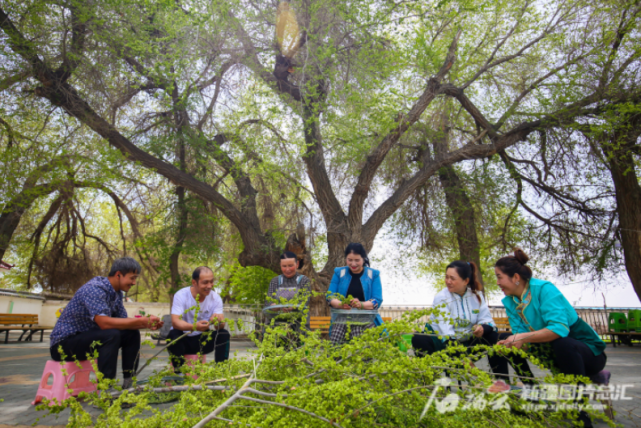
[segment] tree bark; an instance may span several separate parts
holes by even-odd
[[[20,194],[15,197],[7,206],[0,216],[0,260],[2,259],[8,247],[12,237],[20,222],[21,217],[37,198],[54,192],[56,188],[50,185],[43,185],[39,186],[24,186]]]
[[[635,168],[635,159],[632,151],[641,133],[641,116],[637,116],[624,126],[628,129],[621,135],[614,134],[611,141],[601,141],[601,147],[605,156],[609,162],[609,166],[616,193],[617,212],[619,219],[619,230],[624,256],[626,270],[637,295],[641,301],[641,188]]]
[[[288,239],[285,248],[286,251],[290,251],[296,254],[300,264],[299,272],[309,278],[312,284],[312,291],[315,293],[321,293],[321,295],[312,297],[310,303],[310,316],[329,316],[329,309],[324,295],[328,288],[329,284],[329,278],[323,275],[319,275],[314,268],[311,257],[306,247],[306,237],[304,225],[299,223],[295,233],[291,234]]]
[[[459,248],[460,259],[467,262],[473,261],[480,268],[480,247],[478,239],[475,218],[475,213],[469,197],[461,180],[453,166],[445,166],[439,170],[439,179],[445,194],[446,203],[454,219],[455,230]]]
[[[186,236],[188,217],[188,213],[185,204],[185,189],[179,186],[176,190],[178,196],[177,209],[177,217],[178,221],[176,239],[170,258],[170,264],[169,262],[171,281],[171,287],[170,294],[174,294],[184,285],[180,275],[179,264],[180,256]]]
[[[477,232],[474,209],[465,187],[452,164],[441,167],[438,171],[439,180],[445,195],[445,200],[454,221],[454,230],[456,234],[459,250],[459,259],[468,262],[472,261],[480,268],[480,247]],[[449,153],[449,138],[451,129],[447,110],[443,111],[440,118],[441,130],[433,139],[433,148],[437,159],[441,159]],[[481,275],[478,276],[482,283]]]

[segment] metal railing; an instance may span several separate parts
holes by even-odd
[[[600,335],[605,335],[608,331],[608,318],[609,314],[614,312],[623,313],[627,316],[629,311],[637,308],[623,308],[613,307],[605,309],[601,308],[585,308],[577,307],[575,309],[579,317],[587,323]],[[432,308],[430,306],[414,307],[406,306],[391,306],[387,307],[383,306],[379,311],[382,317],[391,317],[393,320],[401,317],[407,311],[426,309]],[[506,311],[503,306],[489,306],[493,318],[503,318],[507,317]],[[427,322],[427,319],[421,318],[421,321]]]
[[[608,319],[609,313],[616,312],[623,313],[628,317],[628,311],[640,308],[624,308],[614,307],[605,309],[601,308],[588,308],[576,307],[577,314],[599,334],[604,336],[608,331]],[[261,305],[243,305],[229,304],[224,307],[225,315],[230,318],[237,319],[242,319],[244,326],[243,331],[247,333],[254,329],[257,323],[261,325],[264,321]],[[380,308],[379,313],[384,318],[388,317],[394,320],[402,317],[405,312],[432,308],[429,306],[411,306],[384,306]],[[507,317],[504,306],[490,306],[490,312],[494,318],[500,318]],[[420,322],[428,322],[427,317],[421,317]]]

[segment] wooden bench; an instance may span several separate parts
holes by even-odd
[[[0,314],[0,332],[5,332],[5,339],[4,344],[8,343],[8,336],[10,331],[15,330],[23,331],[18,341],[21,341],[25,334],[30,333],[26,336],[25,341],[31,341],[33,337],[34,333],[41,332],[40,342],[43,342],[43,335],[45,330],[51,329],[54,327],[42,326],[38,326],[38,315],[34,314]]]
[[[310,330],[319,330],[323,333],[328,333],[329,331],[331,316],[310,316]],[[391,322],[393,318],[389,317],[383,317],[383,322]]]
[[[496,317],[498,318],[493,318],[497,329],[499,333],[506,332],[511,332],[511,328],[508,317]]]
[[[627,344],[628,346],[632,346],[632,339],[636,338],[641,339],[641,333],[637,332],[619,332],[609,331],[604,334],[610,336],[613,347],[616,347],[616,340],[618,339],[620,343]]]

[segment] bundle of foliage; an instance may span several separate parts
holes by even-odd
[[[265,341],[257,342],[257,350],[247,358],[233,358],[224,363],[197,364],[183,369],[185,373],[198,375],[197,381],[186,375],[182,386],[165,386],[163,379],[173,374],[170,369],[155,374],[143,384],[122,392],[85,397],[88,402],[102,407],[105,411],[95,419],[73,398],[49,409],[54,413],[70,407],[72,412],[67,426],[176,427],[233,426],[264,427],[322,427],[330,425],[337,427],[475,427],[492,425],[498,427],[544,427],[570,425],[576,417],[576,410],[544,411],[528,411],[527,402],[512,392],[491,393],[492,378],[487,372],[470,366],[470,356],[461,345],[448,347],[445,351],[418,358],[401,351],[397,345],[403,333],[423,330],[420,318],[432,314],[432,309],[407,314],[401,319],[370,330],[340,347],[334,347],[316,331],[292,338],[293,331],[286,325],[267,325]],[[159,410],[150,405],[160,393],[181,391],[179,400],[169,408]],[[579,381],[590,383],[586,378],[550,374],[538,381],[557,384],[575,384]],[[479,356],[494,352],[527,354],[520,350],[475,346],[471,352]],[[109,387],[109,383],[98,374],[100,390]],[[545,363],[530,356],[530,362],[544,368]],[[604,419],[602,415],[590,410],[592,416]],[[124,403],[134,407],[123,411]],[[240,327],[231,322],[231,328]]]

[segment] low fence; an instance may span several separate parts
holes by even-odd
[[[609,313],[616,312],[623,313],[628,316],[628,310],[640,309],[638,308],[609,308],[605,309],[601,308],[588,308],[576,307],[577,314],[587,323],[600,335],[606,334],[608,330],[608,319]],[[394,319],[400,318],[405,312],[410,311],[430,308],[432,306],[391,306],[389,307],[382,307],[379,312],[384,317],[390,317]],[[490,312],[494,318],[502,318],[507,317],[506,311],[503,306],[490,306]],[[427,318],[423,320],[427,323]]]
[[[599,334],[602,335],[606,334],[608,330],[608,317],[609,313],[614,312],[624,313],[628,317],[628,311],[640,308],[594,308],[576,307],[577,314]],[[241,305],[225,305],[224,311],[226,316],[233,319],[241,319],[243,323],[243,332],[248,333],[253,330],[256,323],[261,324],[264,322],[264,318],[261,306]],[[393,320],[401,318],[405,312],[414,311],[432,308],[429,306],[382,306],[379,311],[381,317],[388,317]],[[504,306],[490,306],[490,312],[494,318],[500,318],[507,317]],[[428,322],[427,317],[421,317],[420,322]]]
[[[9,290],[0,290],[0,313],[22,313],[37,314],[41,325],[54,325],[56,321],[56,311],[66,305],[69,301],[45,300],[42,296],[30,293],[21,293]],[[232,334],[246,334],[255,329],[257,325],[265,323],[261,305],[248,305],[226,304],[224,308],[226,317],[236,320],[241,320],[243,327],[241,332],[232,332]],[[614,308],[576,307],[578,315],[591,326],[598,333],[602,335],[606,334],[608,330],[608,315],[612,312],[625,313],[628,317],[628,311],[636,308]],[[130,316],[138,311],[140,307],[144,308],[145,312],[159,316],[169,313],[169,303],[128,302],[124,304]],[[431,306],[417,305],[406,305],[404,306],[384,306],[378,311],[382,317],[388,317],[393,320],[402,317],[405,312],[432,308]],[[506,317],[505,307],[500,306],[489,306],[494,318]],[[427,322],[427,317],[422,317],[420,321]]]

